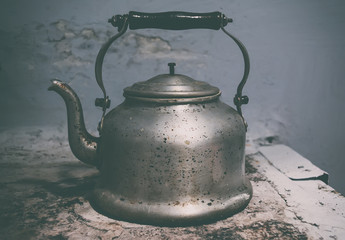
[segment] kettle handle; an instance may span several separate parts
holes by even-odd
[[[238,112],[241,116],[247,129],[247,124],[242,114],[241,105],[249,103],[249,98],[246,96],[242,96],[242,90],[247,80],[250,69],[250,62],[248,53],[243,43],[223,28],[233,19],[227,17],[220,12],[201,13],[181,12],[176,12],[147,13],[130,11],[129,14],[119,15],[114,16],[108,20],[114,27],[117,27],[119,32],[108,40],[105,44],[103,44],[96,58],[95,71],[96,80],[103,93],[103,98],[97,98],[95,102],[96,106],[102,107],[103,113],[98,128],[100,135],[103,124],[103,120],[106,112],[106,109],[110,107],[110,101],[105,89],[102,78],[102,67],[105,54],[112,43],[126,32],[128,28],[132,30],[147,28],[154,28],[172,30],[180,30],[200,28],[218,30],[220,29],[236,43],[240,49],[244,59],[244,73],[242,79],[237,88],[237,91],[233,101],[236,106]]]
[[[140,29],[151,28],[171,30],[178,30],[195,29],[199,28],[208,29],[219,30],[221,26],[226,26],[228,22],[232,22],[232,19],[226,17],[225,15],[218,11],[206,13],[196,13],[177,11],[154,13],[146,13],[142,12],[130,11],[129,14],[121,15],[116,15],[108,20],[114,27],[118,27],[119,32],[123,25],[126,17],[128,19],[129,29],[133,30]]]

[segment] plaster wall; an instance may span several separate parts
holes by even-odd
[[[220,11],[235,20],[226,28],[245,43],[251,58],[251,72],[243,93],[250,97],[250,103],[242,108],[249,125],[248,136],[254,138],[277,135],[281,141],[290,146],[330,174],[330,185],[345,194],[345,161],[344,157],[345,113],[343,104],[345,100],[345,30],[345,2],[340,0],[325,1],[319,0],[292,1],[272,0],[246,1],[235,0],[211,1],[201,0],[181,1],[177,0],[165,1],[152,0],[136,1],[91,1],[15,0],[1,0],[0,5],[0,130],[24,126],[56,126],[66,131],[66,111],[62,100],[57,94],[47,91],[51,78],[58,78],[69,83],[78,94],[83,105],[87,129],[95,133],[102,112],[92,104],[95,98],[103,96],[94,79],[94,62],[100,46],[117,31],[106,20],[114,14],[124,14],[131,10],[147,12],[156,12],[180,10],[195,12]],[[204,30],[168,31],[148,29],[128,32],[112,46],[104,62],[104,82],[113,107],[123,101],[122,89],[134,83],[168,71],[167,62],[176,61],[176,72],[207,82],[222,89],[222,100],[230,105],[243,71],[243,62],[239,48],[220,31]]]

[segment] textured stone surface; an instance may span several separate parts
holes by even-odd
[[[323,239],[341,239],[345,234],[345,198],[321,181],[293,181],[273,166],[267,158],[257,151],[254,143],[248,142],[247,146],[249,154],[246,159],[246,172],[252,183],[254,192],[252,200],[245,210],[227,219],[211,224],[199,226],[172,228],[141,225],[114,220],[99,214],[88,203],[88,194],[93,187],[98,174],[97,170],[81,163],[75,159],[70,150],[65,136],[66,132],[58,129],[44,128],[24,128],[0,133],[0,235],[2,239]]]

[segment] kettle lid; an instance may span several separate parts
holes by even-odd
[[[196,101],[201,100],[199,101],[211,100],[220,96],[220,92],[219,88],[213,86],[205,82],[195,80],[187,76],[180,74],[175,74],[174,69],[175,63],[169,63],[170,70],[170,74],[161,74],[154,77],[146,81],[138,82],[129,87],[124,89],[124,96],[127,98],[134,98],[139,100],[154,101],[156,102],[160,100],[164,102],[168,101],[179,102],[190,102],[190,100]]]

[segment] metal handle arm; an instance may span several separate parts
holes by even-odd
[[[231,38],[233,39],[240,49],[242,53],[244,61],[244,73],[242,79],[237,88],[237,91],[233,101],[236,107],[238,112],[241,116],[243,119],[246,129],[247,130],[248,125],[243,116],[242,112],[241,105],[246,104],[248,104],[249,100],[248,96],[242,96],[242,91],[245,84],[248,78],[249,73],[250,69],[250,61],[249,56],[247,50],[241,41],[238,40],[238,39],[228,32],[222,27],[221,26],[222,31]]]

